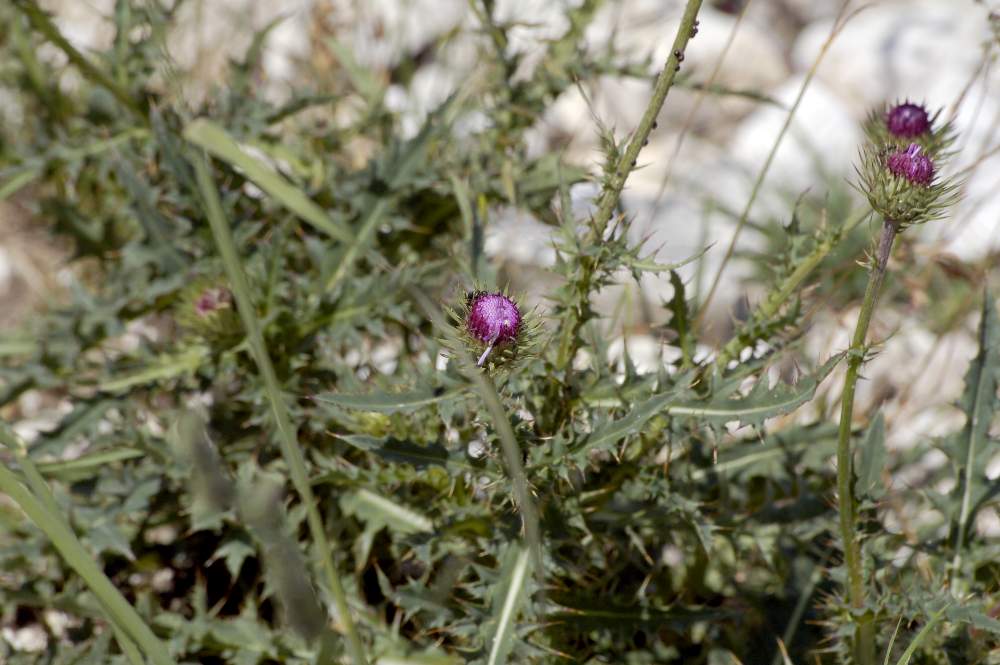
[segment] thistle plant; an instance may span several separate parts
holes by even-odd
[[[564,16],[530,52],[518,46],[535,29],[491,0],[472,0],[470,18],[409,53],[406,38],[385,67],[359,61],[365,52],[317,23],[315,46],[283,103],[259,92],[270,27],[257,32],[204,101],[177,96],[187,74],[163,60],[170,31],[188,29],[177,3],[117,0],[105,17],[115,34],[106,49],[78,50],[36,0],[0,2],[4,123],[0,123],[0,197],[71,247],[71,287],[49,300],[23,329],[0,332],[0,407],[5,418],[34,420],[36,404],[56,404],[33,439],[0,424],[0,659],[12,665],[92,663],[445,663],[543,665],[551,663],[870,663],[873,644],[881,663],[986,663],[999,646],[997,548],[972,528],[1000,499],[1000,483],[985,472],[999,445],[989,426],[1000,412],[1000,319],[988,297],[962,400],[967,425],[902,455],[885,456],[883,419],[875,416],[852,470],[851,400],[868,348],[866,334],[896,235],[944,214],[956,191],[946,175],[951,133],[938,114],[909,101],[873,112],[859,166],[861,197],[852,197],[839,175],[792,202],[778,219],[749,217],[768,170],[762,168],[736,229],[765,236],[766,252],[730,255],[752,264],[763,295],[727,341],[698,324],[708,305],[701,259],[720,248],[676,247],[678,263],[662,264],[637,228],[629,197],[637,168],[658,162],[658,141],[680,129],[676,106],[665,103],[677,86],[765,105],[775,100],[707,78],[698,53],[700,0],[686,0],[674,33],[657,35],[660,63],[627,58],[618,33],[596,51],[588,36],[610,2],[551,3]],[[554,104],[611,76],[652,81],[647,106],[632,127],[605,117],[595,123],[604,159],[595,162],[537,141]],[[851,350],[812,358],[811,315],[826,299],[853,300],[871,210],[885,218]],[[893,493],[907,508],[932,504],[940,522],[900,535],[867,518],[886,493],[882,475],[900,470],[933,445],[956,463]],[[555,262],[520,272],[484,253],[496,221],[514,211],[548,228]],[[410,113],[404,100],[420,94],[456,58],[473,68],[426,117]],[[846,360],[849,369],[839,430],[824,410],[823,383]],[[956,328],[972,313],[967,279],[935,273],[934,288],[948,289]],[[832,596],[838,533],[843,537],[849,610]],[[11,636],[25,624],[47,636],[44,653],[22,650]],[[655,283],[671,291],[663,302],[621,300]],[[795,102],[769,154],[774,157],[796,113]],[[574,198],[592,185],[598,193],[589,209]],[[916,281],[935,263],[906,271]],[[884,626],[901,619],[896,641]],[[958,272],[986,273],[987,261]]]
[[[948,158],[942,147],[950,143],[949,128],[935,128],[932,124],[938,113],[931,118],[923,107],[907,103],[870,116],[868,127],[869,142],[862,148],[859,189],[865,194],[872,208],[883,220],[881,232],[873,254],[869,260],[869,278],[848,352],[847,369],[842,395],[837,450],[837,484],[840,526],[849,602],[857,622],[854,649],[856,662],[860,665],[875,665],[874,615],[867,605],[858,531],[858,509],[853,483],[851,436],[855,390],[860,369],[869,352],[866,342],[870,323],[876,307],[893,245],[898,234],[911,226],[941,218],[956,201],[958,185],[941,177],[939,172]],[[923,144],[912,142],[901,148],[899,141],[921,139]]]

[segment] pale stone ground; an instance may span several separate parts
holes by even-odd
[[[909,98],[947,109],[962,135],[955,170],[974,164],[963,201],[949,220],[907,232],[919,235],[918,257],[949,255],[973,262],[1000,250],[1000,152],[991,152],[1000,142],[1000,74],[994,62],[982,68],[990,11],[1000,11],[999,0],[876,0],[851,18],[830,46],[775,157],[753,215],[788,217],[791,192],[822,192],[833,182],[850,178],[860,136],[859,125],[870,107],[886,100]],[[683,122],[700,97],[693,91],[674,89],[623,199],[634,219],[632,232],[664,261],[680,260],[708,243],[716,243],[706,258],[706,274],[713,275],[733,231],[732,221],[705,207],[708,199],[740,211],[787,115],[788,110],[735,98],[706,97],[694,117],[666,189],[661,193]],[[297,80],[298,65],[312,58],[315,28],[320,21],[367,67],[380,69],[454,27],[472,28],[477,23],[465,0],[190,0],[168,46],[179,69],[193,72],[183,83],[182,94],[194,100],[223,72],[227,58],[243,54],[254,31],[283,14],[266,47],[264,87],[268,95],[280,100]],[[877,317],[873,333],[882,339],[895,333],[867,369],[857,397],[859,415],[891,393],[884,406],[891,446],[910,446],[920,438],[959,427],[963,418],[949,404],[959,396],[968,360],[975,355],[975,316],[961,329],[940,337],[924,328],[917,312],[885,312]],[[829,35],[841,3],[834,0],[753,0],[720,69],[718,84],[769,94],[787,107],[793,102]],[[10,205],[0,205],[0,326],[8,326],[56,288],[62,253],[26,226]],[[619,46],[638,59],[652,53],[656,62],[664,60],[680,14],[681,0],[620,0],[607,3],[586,36],[589,47],[598,51],[615,34]],[[391,90],[389,98],[414,130],[421,116],[465,81],[476,66],[473,36],[459,34],[430,67],[418,73],[411,91]],[[542,268],[553,261],[548,228],[513,211],[500,210],[487,238],[487,249],[497,260],[524,268]],[[554,104],[531,140],[537,153],[547,149],[554,136],[571,137],[565,151],[570,159],[597,165],[600,157],[591,113],[577,91],[568,92]],[[108,45],[114,0],[44,0],[68,38],[83,50]],[[510,48],[536,54],[544,40],[564,31],[558,3],[551,0],[497,0],[499,18],[521,18]],[[647,82],[605,80],[587,91],[604,123],[624,132],[634,126],[651,93]],[[699,33],[687,53],[683,70],[704,81],[721,57],[737,17],[705,5]],[[817,361],[846,346],[857,311],[818,313],[805,348]],[[727,270],[710,319],[722,336],[732,304],[744,296],[758,297],[761,289],[745,282],[745,268],[735,262]],[[637,326],[629,335],[629,351],[640,367],[652,368],[664,358],[661,344]],[[647,279],[639,293],[630,287],[626,321],[637,321],[640,298],[655,309],[671,292],[665,279]],[[0,90],[0,120],[16,123],[19,111],[11,92]],[[585,212],[593,187],[575,189],[579,212]],[[618,289],[601,301],[606,311],[622,298]],[[4,636],[29,649],[31,636]],[[72,73],[61,84],[74,85]],[[853,1],[848,13],[864,3]],[[512,271],[537,276],[539,271]]]

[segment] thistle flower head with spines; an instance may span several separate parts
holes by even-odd
[[[193,335],[200,338],[214,347],[226,348],[239,341],[243,333],[242,325],[237,314],[232,293],[229,288],[219,281],[208,277],[198,277],[182,292],[176,311],[176,319],[179,325]]]
[[[886,158],[886,168],[894,175],[905,179],[915,186],[928,187],[933,180],[935,172],[934,164],[930,157],[923,153],[919,145],[912,143],[904,150],[897,150],[889,154]]]
[[[870,142],[862,149],[861,164],[857,170],[860,177],[859,189],[866,195],[872,208],[885,219],[895,222],[899,232],[912,225],[940,218],[957,199],[959,185],[949,180],[943,180],[937,175],[942,162],[946,160],[946,155],[935,156],[916,142],[903,147],[892,144],[874,144]]]
[[[478,366],[493,369],[511,369],[515,360],[523,357],[537,335],[537,326],[530,313],[525,311],[515,298],[503,291],[489,291],[478,288],[466,293],[463,304],[457,311],[451,310],[452,317],[458,325],[464,345],[475,353]]]

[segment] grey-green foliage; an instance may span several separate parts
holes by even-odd
[[[448,47],[449,33],[385,71],[368,71],[338,38],[324,40],[339,65],[310,70],[314,87],[297,87],[282,106],[267,103],[255,88],[268,29],[258,33],[223,85],[194,109],[169,94],[176,75],[163,63],[165,37],[175,20],[173,4],[119,0],[111,17],[116,36],[109,51],[73,54],[68,65],[36,56],[55,36],[32,0],[0,4],[0,82],[25,108],[20,128],[0,128],[0,199],[12,201],[71,248],[76,281],[1,343],[0,404],[16,416],[18,398],[30,390],[70,405],[28,451],[64,515],[94,559],[179,662],[343,662],[349,657],[322,558],[332,561],[371,662],[456,663],[651,662],[770,662],[783,635],[794,662],[834,662],[851,625],[837,599],[832,429],[815,397],[841,357],[811,358],[795,342],[809,322],[803,303],[851,300],[853,266],[866,241],[843,199],[790,203],[791,224],[752,222],[776,251],[754,263],[771,294],[735,332],[725,364],[706,357],[697,285],[632,241],[629,216],[615,216],[605,230],[570,214],[573,184],[611,181],[612,173],[529,149],[528,133],[575,83],[649,70],[616,52],[587,53],[583,37],[603,2],[565,6],[565,33],[546,43],[537,68],[524,68],[493,2],[475,2],[478,69],[410,134],[384,100],[389,84],[406,88],[428,57]],[[860,435],[857,487],[869,528],[864,544],[885,648],[900,617],[904,618],[894,649],[917,663],[946,655],[968,663],[997,645],[988,605],[997,592],[996,548],[968,528],[996,497],[984,469],[995,445],[987,430],[996,406],[997,318],[985,307],[981,356],[973,363],[963,408],[978,416],[945,442],[959,484],[943,497],[924,489],[910,500],[934,502],[953,530],[946,540],[929,528],[916,544],[880,527],[879,515],[897,488],[882,481],[910,459],[886,451],[881,417]],[[491,374],[539,520],[541,561],[532,556],[495,415],[456,363],[436,364],[448,335],[412,295],[453,310],[468,289],[502,287],[506,268],[489,264],[482,239],[498,210],[511,207],[552,227],[556,254],[537,344],[513,371]],[[42,622],[46,607],[67,613],[73,625],[42,654],[16,653],[0,641],[0,657],[11,663],[129,662],[98,600],[42,534],[7,502],[0,506],[0,620],[6,628]],[[626,351],[620,369],[609,361],[609,320],[595,312],[593,296],[625,275],[638,280],[650,272],[669,278],[675,294],[664,306],[667,329],[651,331],[677,358],[643,374]],[[231,308],[207,322],[192,308],[202,284],[229,284],[208,221],[205,193],[218,190],[218,219],[228,221],[277,388],[263,380],[258,354]],[[330,552],[315,553],[305,504],[278,443],[297,440]],[[603,128],[604,164],[616,169],[628,141]],[[953,598],[940,615],[942,582],[949,576],[977,601]],[[924,567],[887,565],[905,543]],[[295,431],[277,431],[272,411],[283,403]],[[71,68],[82,75],[78,90],[55,85]],[[4,452],[0,462],[20,473],[15,454]],[[164,71],[167,88],[154,88],[153,73]],[[703,85],[685,70],[684,86]]]

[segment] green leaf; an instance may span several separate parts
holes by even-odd
[[[527,595],[527,587],[531,580],[531,556],[527,548],[516,545],[510,548],[500,581],[493,599],[493,620],[491,624],[493,631],[487,665],[499,665],[506,663],[514,642],[517,617]]]
[[[160,355],[155,361],[143,368],[117,377],[104,380],[98,384],[98,389],[104,392],[113,393],[125,392],[137,386],[166,381],[179,377],[192,374],[208,359],[209,351],[207,347],[193,346],[177,354],[171,355]]]
[[[972,607],[966,606],[955,606],[949,605],[946,609],[947,620],[966,623],[975,628],[981,630],[1000,636],[1000,621],[979,611]]]
[[[36,466],[43,476],[56,477],[64,481],[88,477],[92,476],[95,469],[106,467],[117,462],[130,460],[145,457],[147,452],[139,449],[131,448],[117,448],[117,449],[102,451],[84,455],[70,460],[66,460],[39,462]]]
[[[368,523],[370,528],[376,529],[386,526],[395,531],[405,534],[421,532],[429,533],[434,531],[434,526],[432,521],[424,515],[413,509],[404,506],[364,488],[341,497],[341,506],[344,511],[357,517]]]
[[[730,422],[737,422],[742,426],[763,424],[766,419],[790,413],[813,398],[818,386],[830,373],[843,357],[842,353],[831,358],[812,375],[802,378],[793,386],[782,383],[777,384],[773,389],[768,388],[768,380],[766,376],[759,378],[747,396],[739,398],[715,398],[700,402],[696,401],[670,405],[666,410],[670,415],[701,418],[710,423],[723,424]]]
[[[732,477],[746,477],[748,474],[775,479],[786,473],[784,469],[792,464],[818,468],[826,465],[827,458],[835,452],[836,438],[836,428],[833,424],[816,427],[810,426],[785,430],[780,433],[767,436],[763,443],[756,439],[750,442],[725,449],[719,453],[718,462],[707,468],[693,470],[690,477],[694,480],[702,480],[711,476]]]
[[[392,413],[420,408],[457,396],[461,390],[444,391],[440,389],[423,389],[402,393],[391,393],[377,392],[366,394],[341,394],[330,392],[317,394],[313,399],[318,402],[333,404],[337,406],[365,411],[371,411],[385,413]]]
[[[920,644],[930,633],[933,628],[942,617],[948,608],[947,605],[933,614],[928,621],[911,642],[896,663],[896,665],[908,665]]]
[[[585,460],[585,455],[587,451],[615,444],[622,439],[632,433],[640,431],[644,424],[657,415],[664,412],[668,404],[677,396],[673,390],[663,393],[654,395],[632,408],[627,415],[619,419],[608,422],[594,431],[577,450],[573,451],[573,456],[580,461]]]
[[[131,561],[135,559],[128,540],[117,526],[109,520],[105,519],[98,522],[90,524],[85,538],[97,554],[107,551],[122,555]]]
[[[855,493],[858,498],[879,499],[885,492],[881,477],[881,474],[885,464],[886,453],[885,444],[885,429],[883,415],[879,412],[869,426],[865,440],[862,445],[860,460],[856,465],[857,478],[855,484]]]
[[[675,332],[677,336],[674,344],[682,351],[682,359],[685,366],[691,365],[695,349],[695,340],[692,334],[690,316],[683,282],[676,271],[670,270],[670,277],[674,292],[669,306],[672,316],[668,327]]]
[[[629,635],[639,629],[658,630],[668,627],[678,630],[696,623],[718,621],[726,616],[726,612],[707,609],[680,607],[665,608],[641,607],[619,607],[609,603],[601,603],[594,599],[567,599],[555,598],[560,610],[549,613],[546,618],[553,622],[563,622],[576,624],[581,630],[607,630],[614,629],[630,631]]]
[[[237,578],[244,562],[247,558],[254,555],[255,551],[252,545],[246,537],[238,536],[230,539],[217,548],[209,561],[209,565],[220,558],[224,560],[227,569],[233,579]]]
[[[656,273],[661,272],[672,272],[699,259],[710,249],[707,247],[700,251],[686,258],[676,262],[662,264],[657,262],[650,257],[644,259],[640,258],[634,258],[629,256],[623,257],[623,265],[628,268],[637,273],[646,272]]]
[[[966,415],[966,422],[962,432],[952,438],[952,457],[956,463],[958,476],[957,493],[961,498],[959,513],[955,516],[956,538],[956,555],[960,556],[964,544],[965,534],[975,517],[976,504],[974,497],[983,493],[983,487],[986,483],[985,467],[994,451],[989,445],[988,431],[997,408],[997,378],[1000,371],[1000,322],[990,292],[985,291],[982,314],[979,330],[979,353],[971,363],[965,378],[965,390],[959,404]]]
[[[440,444],[421,445],[408,441],[404,441],[389,437],[376,437],[368,435],[356,434],[352,435],[337,435],[337,438],[357,448],[373,453],[390,462],[408,464],[418,468],[425,468],[429,466],[437,466],[446,467],[452,464],[473,468],[462,460],[454,459],[451,453]]]
[[[223,128],[207,119],[197,119],[186,126],[183,133],[185,139],[216,157],[243,171],[247,177],[282,205],[319,230],[340,241],[349,243],[354,241],[354,234],[346,224],[329,216],[302,191],[290,183],[261,160],[247,153]]]

